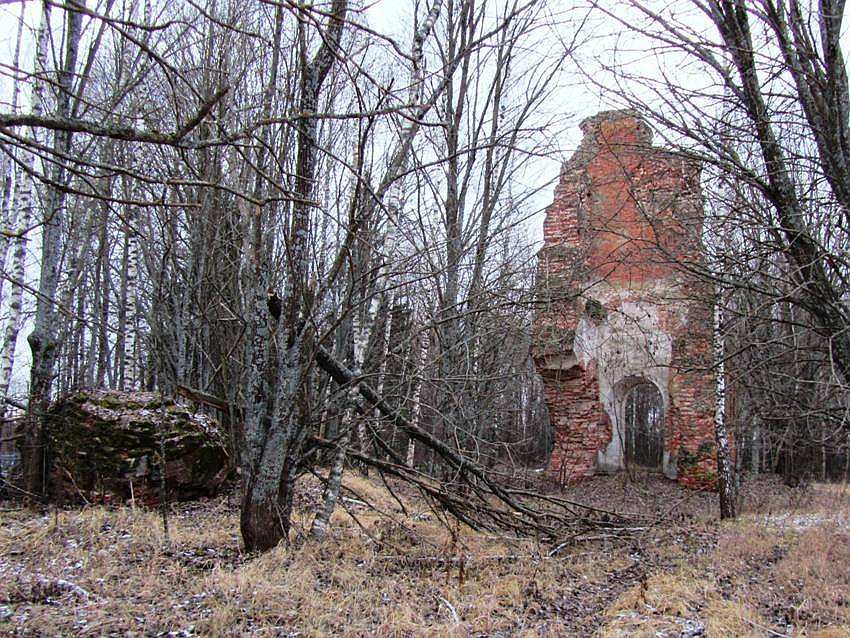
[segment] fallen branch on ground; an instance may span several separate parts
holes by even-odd
[[[509,530],[519,535],[536,537],[546,541],[575,537],[596,530],[604,529],[612,533],[618,529],[635,528],[636,524],[648,524],[634,515],[626,517],[549,495],[541,495],[525,490],[512,490],[499,484],[490,477],[487,470],[403,416],[391,406],[373,389],[323,347],[319,346],[315,354],[316,363],[340,385],[351,387],[370,405],[375,408],[396,427],[415,440],[433,451],[454,470],[463,487],[463,493],[450,491],[447,487],[401,462],[379,459],[351,449],[348,454],[352,459],[414,485],[425,495],[438,503],[456,518],[474,529]],[[334,443],[313,436],[311,443],[321,447],[334,447]],[[378,444],[392,458],[382,441],[378,440]]]

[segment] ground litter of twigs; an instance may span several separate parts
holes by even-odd
[[[850,635],[850,488],[818,484],[792,490],[773,477],[748,479],[742,490],[742,517],[733,523],[716,523],[716,495],[689,491],[656,476],[597,477],[565,490],[567,498],[605,509],[636,514],[657,521],[641,534],[625,539],[599,534],[562,546],[476,532],[448,521],[404,485],[392,487],[405,504],[405,513],[379,481],[352,474],[345,479],[349,488],[326,542],[305,541],[298,531],[307,529],[320,488],[313,479],[304,481],[298,498],[292,543],[262,555],[247,555],[240,551],[236,495],[171,506],[167,543],[159,512],[128,507],[99,507],[39,513],[4,503],[0,536],[0,634],[24,636],[647,636],[806,636],[822,638]]]

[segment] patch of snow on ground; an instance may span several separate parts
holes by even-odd
[[[850,514],[842,513],[831,515],[825,515],[821,513],[794,514],[789,513],[767,515],[764,520],[769,524],[785,529],[800,532],[816,527],[833,526],[850,534]]]

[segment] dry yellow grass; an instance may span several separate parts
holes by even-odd
[[[681,629],[684,620],[699,618],[708,637],[790,635],[829,638],[833,636],[850,637],[850,502],[846,486],[816,485],[806,492],[794,492],[788,498],[748,504],[745,515],[736,521],[719,526],[714,550],[681,561],[674,569],[658,571],[625,593],[608,610],[609,620],[598,632],[603,637],[664,635]]]
[[[646,537],[623,543],[588,543],[569,548],[550,560],[534,542],[481,533],[455,524],[446,527],[422,499],[401,487],[396,490],[407,514],[378,481],[348,475],[345,506],[358,520],[341,510],[334,515],[332,534],[319,544],[293,534],[291,544],[259,556],[244,556],[239,548],[237,511],[227,498],[174,508],[170,518],[170,541],[166,546],[159,513],[139,509],[94,507],[39,516],[23,511],[0,513],[0,633],[27,635],[130,635],[277,636],[540,636],[653,636],[681,630],[685,622],[701,622],[710,636],[763,636],[768,628],[781,633],[786,614],[801,636],[850,636],[847,569],[850,558],[850,532],[833,523],[797,530],[779,527],[762,513],[750,513],[740,521],[722,526],[700,523],[654,529]],[[826,495],[816,490],[804,506],[809,514],[850,512],[846,494],[830,489]],[[296,529],[306,529],[312,514],[304,504],[295,516]],[[363,505],[363,500],[374,504],[382,515]],[[777,502],[770,515],[783,511]]]

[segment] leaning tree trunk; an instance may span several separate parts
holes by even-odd
[[[325,537],[337,502],[349,446],[351,442],[357,392],[355,381],[348,390],[339,429],[339,438],[331,466],[322,495],[322,505],[311,524],[311,537],[320,540]],[[362,369],[368,340],[368,333],[361,318],[361,298],[363,294],[361,279],[363,272],[362,266],[365,259],[362,249],[352,257],[349,269],[351,284],[351,306],[347,320],[351,327],[344,326],[344,344],[343,349],[346,354],[346,360],[352,365],[359,375]],[[361,167],[361,160],[358,147],[355,151],[354,165],[359,173],[354,178],[352,210],[357,210],[360,206],[359,171]],[[358,430],[359,446],[362,452],[365,439],[365,430]]]
[[[352,420],[354,409],[353,403],[356,399],[356,384],[352,384],[347,396],[348,405],[345,410],[341,426],[341,434],[336,450],[333,464],[328,476],[323,494],[322,507],[316,515],[311,526],[311,536],[320,540],[326,536],[330,520],[337,503],[343,475],[348,448],[351,438]]]

